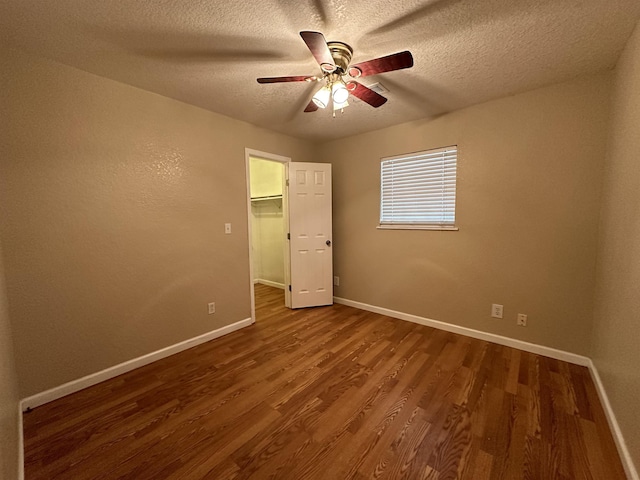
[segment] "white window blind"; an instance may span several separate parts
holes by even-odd
[[[381,166],[381,206],[380,221],[381,227],[388,226],[404,225],[408,228],[418,228],[422,226],[451,227],[455,225],[457,146],[452,146],[432,150],[382,159]]]

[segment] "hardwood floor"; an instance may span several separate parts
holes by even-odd
[[[26,479],[121,479],[383,479],[624,479],[625,475],[587,368],[340,305],[292,311],[285,309],[282,291],[257,284],[257,324],[42,406],[24,415]]]

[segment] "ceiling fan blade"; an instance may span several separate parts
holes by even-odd
[[[234,63],[263,62],[277,60],[286,58],[286,55],[281,52],[254,49],[240,50],[216,48],[184,48],[180,49],[176,48],[150,49],[137,48],[133,51],[137,54],[146,57],[161,60],[186,63],[205,62]]]
[[[310,31],[301,31],[300,35],[323,71],[332,72],[334,71],[336,67],[332,56],[325,39],[322,33]]]
[[[363,101],[376,108],[382,106],[388,99],[367,87],[355,81],[350,81],[352,82],[348,82],[347,87],[351,94]]]
[[[313,112],[317,110],[318,110],[319,107],[311,100],[305,109],[304,112]]]
[[[408,51],[404,51],[353,65],[350,65],[348,74],[355,78],[367,76],[401,69],[409,68],[413,66],[413,59],[412,54]]]
[[[284,76],[282,77],[268,77],[258,78],[257,82],[261,84],[276,83],[288,82],[292,82],[313,81],[317,78],[313,76]]]
[[[391,21],[368,32],[366,35],[375,35],[387,33],[393,31],[400,30],[410,25],[418,23],[426,22],[430,16],[435,18],[445,13],[446,10],[455,10],[456,4],[465,0],[433,0],[414,10],[405,12],[399,17]]]

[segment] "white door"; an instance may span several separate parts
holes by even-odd
[[[288,188],[290,247],[290,264],[291,308],[298,308],[333,304],[332,261],[332,229],[331,164],[291,162],[288,165]]]

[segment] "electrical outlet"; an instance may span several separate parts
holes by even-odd
[[[492,304],[491,313],[491,317],[502,319],[503,317],[503,305],[499,304]]]
[[[527,315],[525,314],[518,314],[517,317],[517,325],[520,326],[526,327],[527,325]]]
[[[208,303],[208,314],[214,314],[215,312],[215,302],[210,302],[212,303]]]
[[[225,223],[225,234],[231,234],[231,223]]]
[[[334,276],[333,279],[333,285],[335,286],[339,286],[340,284],[340,280],[339,276]]]

